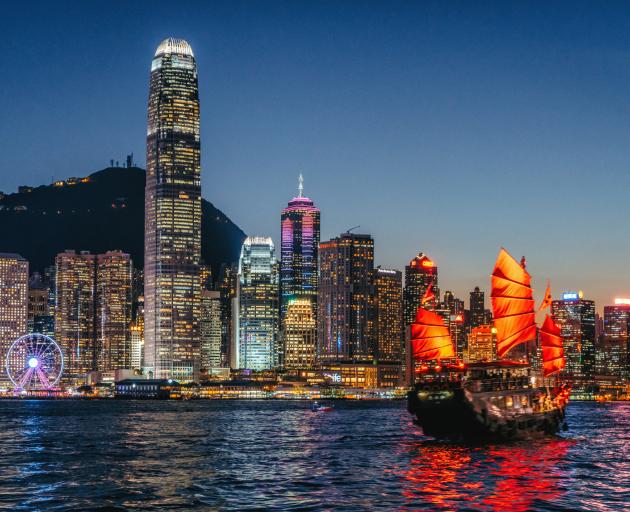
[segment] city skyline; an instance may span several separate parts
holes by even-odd
[[[442,269],[441,288],[463,298],[477,285],[487,292],[492,261],[502,244],[517,257],[526,254],[538,300],[549,277],[555,298],[564,290],[582,289],[600,310],[616,296],[630,295],[630,275],[624,267],[630,244],[621,231],[627,166],[625,112],[630,105],[624,96],[630,73],[624,66],[626,12],[596,11],[581,3],[570,22],[562,17],[569,3],[532,10],[523,5],[512,10],[496,4],[486,15],[460,5],[398,3],[366,12],[349,5],[304,7],[278,3],[271,14],[256,6],[244,9],[216,3],[213,9],[199,5],[187,13],[173,13],[164,20],[165,3],[150,11],[132,5],[127,12],[114,8],[105,13],[89,7],[80,11],[87,23],[68,31],[58,30],[79,15],[72,10],[55,25],[55,44],[50,44],[49,20],[59,15],[43,7],[36,15],[23,6],[10,6],[11,13],[29,15],[37,34],[25,40],[8,27],[8,41],[22,51],[2,55],[7,65],[24,72],[7,77],[8,113],[16,124],[4,134],[7,143],[6,166],[22,172],[5,174],[0,190],[14,190],[19,184],[37,184],[97,169],[131,151],[142,162],[148,68],[145,57],[167,34],[185,38],[193,45],[202,64],[202,115],[206,120],[201,141],[212,140],[213,151],[202,159],[206,196],[249,234],[265,234],[280,241],[276,209],[293,196],[298,173],[303,171],[309,194],[323,211],[322,236],[326,240],[356,224],[375,238],[375,263],[398,270],[420,250],[430,255]],[[57,106],[70,106],[63,129],[45,136],[39,132],[51,123]],[[23,67],[46,50],[59,66]],[[593,246],[604,247],[595,264],[585,262]],[[32,89],[41,84],[32,73],[46,73],[51,79],[45,88]],[[82,42],[70,57],[64,51],[69,40]],[[34,151],[24,152],[27,134],[34,135]],[[589,44],[574,35],[588,30],[594,37]],[[340,29],[353,18],[353,39]],[[529,202],[521,204],[512,198],[524,189]],[[106,20],[114,18],[122,30],[110,32]],[[133,22],[133,37],[122,32]],[[392,42],[390,36],[398,31],[404,36]]]

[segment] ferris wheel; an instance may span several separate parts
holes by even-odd
[[[6,361],[6,372],[16,388],[24,390],[48,390],[54,388],[59,381],[63,370],[63,354],[58,344],[50,337],[42,334],[35,333],[25,335],[15,340],[7,352]]]

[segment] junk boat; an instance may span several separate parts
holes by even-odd
[[[560,330],[548,314],[538,333],[542,348],[542,373],[534,370],[528,362],[507,360],[506,355],[517,346],[536,340],[537,331],[535,305],[530,284],[531,277],[525,268],[525,259],[518,263],[505,249],[501,249],[492,276],[492,303],[498,360],[465,364],[457,359],[448,328],[440,315],[421,306],[417,310],[416,321],[410,326],[408,350],[413,359],[410,363],[414,376],[413,388],[408,395],[408,409],[426,435],[440,439],[458,440],[478,442],[515,440],[554,434],[564,425],[564,411],[569,399],[570,387],[559,380],[558,373],[566,366]],[[549,286],[539,309],[545,309],[552,301]]]

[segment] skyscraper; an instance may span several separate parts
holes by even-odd
[[[289,369],[294,368],[311,368],[314,366],[316,354],[316,323],[313,311],[313,301],[309,298],[304,298],[300,299],[291,299],[288,304],[287,310],[283,327],[283,335],[285,348],[284,363],[284,367]]]
[[[28,261],[18,254],[6,253],[0,253],[0,360],[2,367],[0,374],[0,382],[8,383],[9,379],[4,368],[7,352],[13,342],[21,336],[27,333],[29,268]]]
[[[345,232],[338,237],[320,244],[320,272],[318,290],[318,356],[325,360],[337,360],[351,358],[365,358],[374,354],[373,297],[372,282],[374,267],[374,241],[370,235]]]
[[[470,292],[470,327],[473,328],[486,324],[485,296],[483,291],[481,291],[479,287],[475,287],[473,291]]]
[[[551,309],[553,319],[560,328],[562,336],[566,361],[565,373],[575,377],[591,378],[595,372],[595,305],[593,301],[582,299],[582,292],[564,292],[561,300],[553,300]]]
[[[630,300],[626,299],[616,299],[614,305],[604,306],[604,324],[603,343],[601,347],[601,353],[596,354],[598,360],[603,360],[603,363],[598,370],[609,375],[624,379],[629,379],[630,373]]]
[[[201,333],[201,368],[207,370],[214,368],[218,368],[222,366],[222,353],[221,349],[222,345],[221,302],[220,291],[202,290],[200,327]]]
[[[96,271],[95,256],[86,251],[77,254],[75,251],[66,251],[57,255],[56,260],[56,295],[55,318],[55,337],[63,352],[65,360],[64,376],[68,379],[80,378],[88,372],[96,369],[96,348],[95,295]]]
[[[435,309],[439,300],[438,275],[438,267],[428,256],[421,252],[405,267],[404,308],[404,324],[409,325],[413,323],[416,315],[417,310],[430,285],[435,298],[425,303],[426,309]]]
[[[129,255],[120,251],[110,251],[96,256],[96,315],[97,321],[96,325],[97,349],[98,358],[96,368],[102,371],[130,368],[131,361],[130,329],[132,313],[132,263]]]
[[[238,368],[257,370],[270,369],[277,365],[280,357],[278,343],[279,306],[278,273],[278,266],[275,256],[275,249],[271,237],[247,237],[243,244],[239,261],[238,312],[238,328],[234,330],[238,337],[236,348],[238,352],[235,362]]]
[[[200,335],[199,326],[201,290],[200,282],[201,230],[200,126],[197,69],[191,46],[185,40],[168,38],[159,45],[151,65],[147,141],[147,172],[145,198],[145,355],[144,360],[145,368],[157,378],[172,378],[182,381],[193,381],[198,374],[200,359]]]
[[[402,287],[402,272],[398,270],[386,269],[379,267],[374,271],[374,311],[376,358],[383,360],[401,360],[404,341]]]
[[[78,254],[73,251],[66,251],[56,256],[56,285],[55,336],[64,353],[66,372],[66,376],[70,379],[83,377],[86,373],[93,370],[106,371],[129,368],[131,364],[131,342],[130,338],[132,265],[129,255],[120,251],[112,251],[99,255],[94,255],[84,250]]]
[[[315,315],[316,309],[315,305],[317,293],[318,267],[318,249],[320,238],[320,212],[311,199],[303,196],[303,180],[300,174],[298,196],[292,199],[282,211],[281,216],[281,252],[280,275],[281,311],[281,321],[286,313],[289,301],[295,298],[307,298],[312,302]]]

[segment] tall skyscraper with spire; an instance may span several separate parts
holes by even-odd
[[[190,45],[185,40],[168,38],[159,45],[151,65],[147,141],[147,171],[145,197],[145,324],[144,367],[157,378],[171,378],[182,381],[189,381],[197,378],[200,362],[200,331],[199,326],[201,293],[200,276],[201,236],[200,137],[200,116],[196,62]]]
[[[318,270],[318,249],[320,238],[320,210],[315,206],[313,201],[303,195],[303,178],[300,173],[298,185],[298,196],[293,198],[281,212],[281,253],[280,276],[281,310],[281,321],[284,323],[289,301],[296,299],[310,299],[313,309],[313,314],[316,315],[316,305]]]

